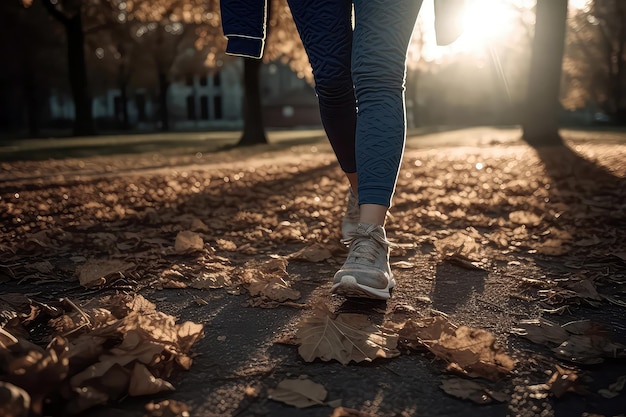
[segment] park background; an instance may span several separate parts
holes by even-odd
[[[29,137],[164,132],[236,130],[244,129],[245,143],[266,142],[265,128],[298,128],[321,127],[311,71],[285,0],[272,0],[268,15],[267,47],[263,62],[225,55],[218,0],[11,0],[0,3],[0,32],[5,40],[0,46],[0,54],[5,58],[0,69],[0,136],[6,140]],[[536,102],[556,106],[550,95],[558,94],[558,118],[560,125],[582,127],[623,124],[626,119],[626,30],[625,3],[613,0],[569,0],[536,2],[528,0],[468,0],[460,20],[465,30],[460,39],[445,48],[435,45],[433,1],[425,0],[409,48],[406,92],[408,127],[499,125],[517,125],[532,119],[533,125],[554,117]],[[536,16],[543,16],[545,31],[535,30]],[[537,45],[533,70],[533,45]]]

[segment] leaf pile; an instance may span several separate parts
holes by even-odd
[[[193,362],[190,353],[193,344],[203,337],[203,326],[190,322],[177,324],[174,317],[157,311],[154,305],[140,295],[134,296],[120,294],[95,300],[81,307],[68,300],[67,305],[45,311],[24,296],[21,305],[16,304],[19,296],[9,297],[9,304],[16,307],[13,315],[0,330],[0,380],[5,388],[17,387],[25,404],[30,402],[30,410],[39,415],[47,409],[61,409],[63,414],[74,414],[95,406],[118,400],[128,395],[133,396],[149,395],[175,389],[167,380],[177,370],[188,370]],[[51,339],[44,348],[27,340],[24,326],[35,319],[46,322],[51,331]],[[32,310],[28,314],[24,312],[26,305]]]

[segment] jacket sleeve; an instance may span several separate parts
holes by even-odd
[[[223,32],[227,39],[227,44],[226,53],[228,54],[256,58],[262,58],[266,34],[267,4],[267,0],[220,0],[220,6]]]

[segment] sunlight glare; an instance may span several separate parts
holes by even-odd
[[[489,43],[499,39],[505,39],[510,33],[514,21],[516,17],[515,11],[509,6],[502,1],[490,0],[474,0],[467,2],[464,19],[464,32],[459,41],[465,44],[465,49],[473,50],[476,47],[482,47]]]
[[[496,42],[506,42],[511,36],[519,18],[519,14],[511,4],[526,7],[525,0],[467,0],[463,19],[464,29],[462,35],[450,45],[441,47],[435,45],[434,26],[434,8],[431,0],[423,2],[419,20],[425,42],[422,53],[422,58],[427,61],[439,61],[442,57],[460,54],[468,54],[478,57],[483,56]]]

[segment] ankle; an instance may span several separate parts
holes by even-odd
[[[359,222],[362,223],[377,225],[384,227],[386,215],[387,215],[388,207],[380,205],[374,204],[361,204],[360,207],[360,218]]]

